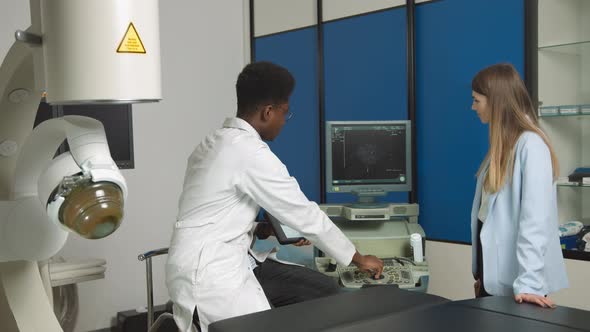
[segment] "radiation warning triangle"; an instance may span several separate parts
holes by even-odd
[[[117,49],[117,53],[134,53],[145,54],[146,51],[139,35],[133,23],[130,23],[125,34],[120,43]]]

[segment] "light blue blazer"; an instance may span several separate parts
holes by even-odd
[[[551,157],[548,147],[540,136],[532,132],[524,132],[516,143],[513,175],[500,190],[489,197],[487,217],[481,231],[481,238],[485,288],[488,293],[494,295],[509,295],[523,293],[543,295],[568,287],[568,282],[558,234],[556,188],[553,182]],[[478,176],[471,216],[472,246],[472,269],[474,276],[477,270],[477,228],[478,215],[481,199],[484,171]]]

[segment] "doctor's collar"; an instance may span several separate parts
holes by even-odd
[[[261,139],[261,135],[257,132],[255,128],[246,121],[242,119],[237,117],[232,117],[234,118],[226,118],[226,119],[223,124],[224,129],[225,128],[234,128],[244,130],[255,135],[260,139]]]

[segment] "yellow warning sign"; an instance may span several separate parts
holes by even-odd
[[[128,27],[126,32],[119,45],[117,49],[117,53],[134,53],[145,54],[146,51],[139,35],[135,27],[131,21]]]

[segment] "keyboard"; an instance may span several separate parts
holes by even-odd
[[[412,275],[412,271],[411,267],[414,263],[410,260],[402,258],[383,258],[384,268],[382,274],[383,278],[378,280],[373,279],[370,273],[362,272],[353,264],[345,267],[338,265],[337,267],[337,271],[343,286],[350,288],[360,288],[364,285],[380,285],[397,284],[401,288],[407,288],[414,287],[415,283]]]

